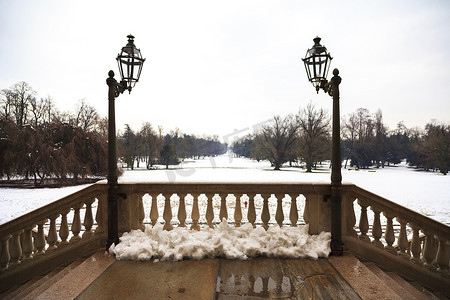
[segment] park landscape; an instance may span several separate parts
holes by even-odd
[[[447,299],[450,295],[450,211],[449,207],[450,125],[448,121],[448,39],[446,33],[450,5],[438,0],[423,4],[418,1],[344,4],[330,1],[320,4],[257,1],[141,3],[140,8],[122,13],[123,3],[67,3],[52,1],[38,4],[26,1],[0,2],[0,65],[0,299],[122,298],[231,299],[239,298],[400,299]],[[110,51],[119,50],[115,62]]]

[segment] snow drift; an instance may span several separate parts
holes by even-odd
[[[117,260],[133,260],[148,261],[152,259],[159,261],[177,261],[185,259],[192,259],[199,260],[205,258],[224,257],[228,259],[246,259],[259,256],[293,258],[309,258],[328,257],[330,250],[331,233],[322,232],[318,235],[308,235],[309,225],[303,225],[296,227],[270,227],[267,231],[260,227],[255,228],[249,223],[237,228],[228,224],[225,220],[214,229],[208,227],[199,231],[191,230],[182,227],[178,227],[170,231],[163,230],[163,225],[158,223],[153,227],[146,225],[145,231],[135,230],[123,234],[118,245],[111,245],[109,252],[116,255]]]

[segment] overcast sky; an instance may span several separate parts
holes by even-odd
[[[322,92],[317,95],[312,85],[308,82],[302,61],[315,36],[319,36],[333,57],[331,68],[339,68],[341,77],[341,115],[346,115],[363,106],[374,113],[381,108],[386,125],[393,129],[400,120],[408,127],[423,126],[432,119],[450,123],[450,1],[392,1],[247,1],[243,0],[211,1],[70,1],[0,0],[0,90],[25,80],[42,97],[51,96],[60,110],[72,110],[83,97],[103,115],[107,115],[107,73],[111,68],[118,75],[116,56],[127,41],[126,35],[135,35],[135,43],[146,59],[140,80],[131,94],[125,93],[116,99],[116,117],[118,130],[126,123],[138,130],[144,121],[163,126],[166,132],[177,127],[184,133],[216,135],[223,137],[237,130],[249,128],[274,116],[295,113],[310,102],[331,112],[331,98]]]

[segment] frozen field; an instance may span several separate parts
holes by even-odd
[[[417,171],[402,164],[395,167],[387,167],[383,169],[359,170],[342,170],[343,182],[352,183],[388,199],[432,218],[450,226],[450,176],[444,176],[438,173]],[[327,164],[312,173],[307,173],[299,168],[285,168],[280,171],[273,171],[268,162],[258,162],[241,158],[235,158],[226,155],[218,157],[184,162],[178,168],[168,170],[162,169],[154,170],[138,169],[133,171],[127,170],[118,182],[315,182],[328,183],[330,179],[330,171]],[[4,223],[14,218],[38,208],[85,187],[85,185],[56,189],[0,189],[0,223]]]

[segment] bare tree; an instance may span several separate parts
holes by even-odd
[[[45,114],[47,113],[46,104],[46,100],[42,98],[41,97],[38,101],[37,97],[32,97],[30,100],[30,109],[32,121],[32,126],[37,127],[42,123],[44,122]]]
[[[298,130],[300,126],[298,117],[290,115],[283,119],[279,116],[275,116],[271,124],[262,127],[262,129],[260,133],[255,136],[256,149],[264,158],[269,160],[274,167],[275,170],[279,170],[283,163],[287,162],[292,158],[295,144],[298,138]]]
[[[375,121],[374,125],[375,129],[375,137],[373,145],[374,158],[377,168],[382,167],[384,168],[385,164],[389,157],[388,140],[388,129],[383,122],[383,119],[381,110],[378,110],[375,115]]]
[[[162,148],[162,141],[158,137],[157,132],[153,128],[153,127],[149,122],[145,122],[142,126],[140,133],[142,140],[142,144],[141,151],[142,149],[142,154],[145,160],[147,169],[150,169],[151,167],[156,161]]]
[[[96,125],[99,118],[99,116],[95,108],[87,103],[85,99],[81,99],[75,112],[75,114],[74,125],[78,127],[87,132],[90,132],[94,130],[95,125]]]
[[[14,95],[11,89],[3,89],[0,94],[1,98],[1,108],[0,117],[7,119],[11,116],[11,110],[13,106],[13,97]]]
[[[51,123],[55,113],[57,113],[53,99],[48,95],[47,97],[43,99],[44,103],[44,115],[43,117],[45,122],[50,123]]]
[[[306,108],[300,110],[299,116],[300,132],[299,151],[299,155],[306,164],[307,172],[311,172],[314,164],[327,158],[330,154],[330,120],[327,114],[327,111],[323,109],[316,110],[314,106],[310,103]]]
[[[108,135],[108,118],[106,117],[102,117],[98,119],[97,124],[95,127],[95,132],[100,136],[106,141],[107,141]]]
[[[19,82],[14,85],[11,89],[12,105],[12,113],[15,117],[16,123],[20,128],[27,124],[29,111],[28,112],[31,99],[35,96],[35,91],[25,82]]]
[[[351,159],[351,164],[357,166],[358,168],[363,167],[363,168],[372,165],[373,156],[373,152],[372,148],[374,136],[375,123],[372,116],[367,109],[359,108],[356,112],[351,114],[344,120],[343,128],[344,138],[346,138],[345,144],[347,157]]]

